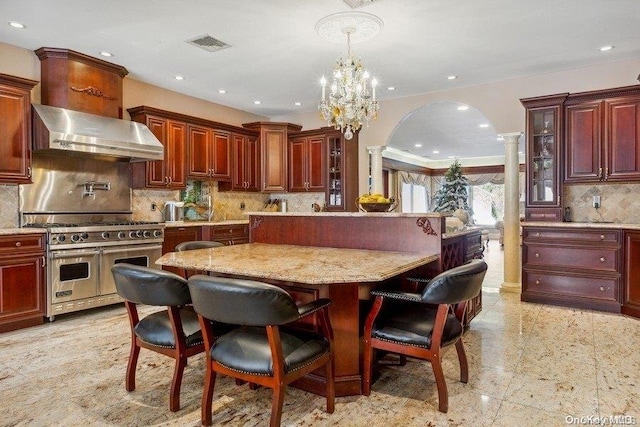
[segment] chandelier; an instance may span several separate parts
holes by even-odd
[[[379,103],[376,99],[376,92],[377,80],[371,77],[359,58],[354,58],[351,51],[351,37],[356,31],[356,26],[346,25],[341,27],[341,33],[347,37],[347,55],[345,59],[341,57],[337,62],[332,74],[332,81],[329,88],[327,79],[323,76],[321,80],[322,96],[318,106],[321,116],[329,125],[342,132],[347,140],[351,139],[354,133],[361,129],[362,125],[377,117]],[[335,20],[336,15],[340,15],[340,19],[350,19],[349,24],[353,24],[353,13],[345,18],[345,14],[337,14],[330,17]],[[371,20],[366,14],[359,14],[355,17],[361,21],[364,19]]]

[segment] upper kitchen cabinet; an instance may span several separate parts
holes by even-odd
[[[331,129],[326,131],[327,169],[327,184],[325,194],[325,204],[328,211],[357,211],[356,199],[358,196],[358,176],[359,172],[358,163],[358,133],[355,133],[351,140],[346,140],[341,132]]]
[[[188,124],[187,169],[187,173],[188,177],[200,180],[231,180],[231,133],[226,131],[209,128],[204,126]]]
[[[640,85],[605,90],[573,94],[568,97],[565,104],[566,122],[565,183],[617,181],[640,181]]]
[[[30,91],[38,82],[18,77],[0,74],[0,123],[0,160],[0,183],[9,183],[22,184],[31,183],[31,110]]]
[[[562,221],[561,186],[561,163],[560,159],[562,143],[562,131],[563,103],[568,94],[560,94],[550,96],[522,99],[521,102],[526,109],[526,143],[527,157],[526,180],[526,200],[525,219],[531,221]]]
[[[304,192],[309,191],[324,192],[326,188],[327,160],[326,145],[327,143],[325,134],[316,131],[313,133],[304,133],[291,137],[289,144],[289,179],[288,184],[290,192]]]
[[[127,110],[133,120],[145,124],[164,146],[164,160],[134,163],[132,167],[132,185],[137,188],[186,189],[186,175],[185,164],[187,129],[187,124],[172,113],[142,106]]]
[[[260,147],[257,135],[252,134],[232,133],[232,165],[231,169],[232,175],[230,182],[219,182],[218,186],[220,191],[236,190],[241,191],[259,192],[261,188],[260,179]]]
[[[286,192],[288,189],[288,134],[302,130],[300,126],[289,123],[265,122],[244,123],[243,126],[248,129],[259,131],[260,156],[261,160],[260,171],[261,191],[266,192]]]

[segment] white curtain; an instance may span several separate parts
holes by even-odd
[[[399,211],[401,211],[402,203],[403,203],[402,196],[402,190],[403,184],[408,184],[420,186],[424,186],[425,190],[426,207],[428,210],[430,199],[429,191],[430,187],[430,176],[422,174],[403,171],[397,171],[396,192],[396,198],[398,202]]]

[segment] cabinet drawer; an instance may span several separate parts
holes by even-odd
[[[619,233],[614,230],[602,230],[574,229],[535,228],[525,228],[523,231],[523,238],[526,240],[550,240],[554,241],[561,240],[569,240],[594,243],[595,242],[601,242],[612,243],[619,242]]]
[[[14,255],[18,253],[29,252],[43,252],[45,249],[45,234],[21,234],[17,235],[12,235],[0,236],[0,255]]]
[[[523,263],[527,266],[546,266],[575,268],[604,271],[617,272],[618,260],[618,250],[613,248],[583,247],[566,247],[533,245],[529,244],[525,246]]]
[[[525,270],[523,273],[523,291],[527,293],[542,293],[569,296],[575,296],[592,298],[605,300],[616,301],[618,293],[618,278],[604,278],[575,276],[543,272],[529,271]]]
[[[244,237],[248,236],[248,225],[242,224],[237,225],[213,226],[212,229],[212,234],[213,240],[224,239],[235,237]]]

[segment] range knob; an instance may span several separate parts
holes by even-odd
[[[63,243],[66,239],[65,235],[60,234],[62,235],[57,235],[55,238],[55,240],[59,243]]]
[[[119,231],[121,232],[118,232],[117,237],[120,241],[121,240],[125,239],[126,235],[127,234],[123,231]]]
[[[151,236],[151,231],[147,230],[146,229],[143,233],[143,237],[146,238],[150,238]]]
[[[153,234],[154,238],[157,238],[162,237],[162,230],[156,230],[152,232],[154,233]]]
[[[110,235],[110,233],[106,231],[105,231],[101,233],[101,237],[105,240],[109,239]]]
[[[142,230],[137,230],[135,233],[137,238],[141,238],[143,237],[143,233]]]
[[[81,238],[79,234],[73,234],[71,237],[71,241],[75,243],[80,241],[80,237]]]
[[[129,234],[129,238],[134,239],[137,237],[136,231],[130,231]]]
[[[89,236],[87,232],[85,232],[81,234],[81,239],[83,240],[87,240]]]

